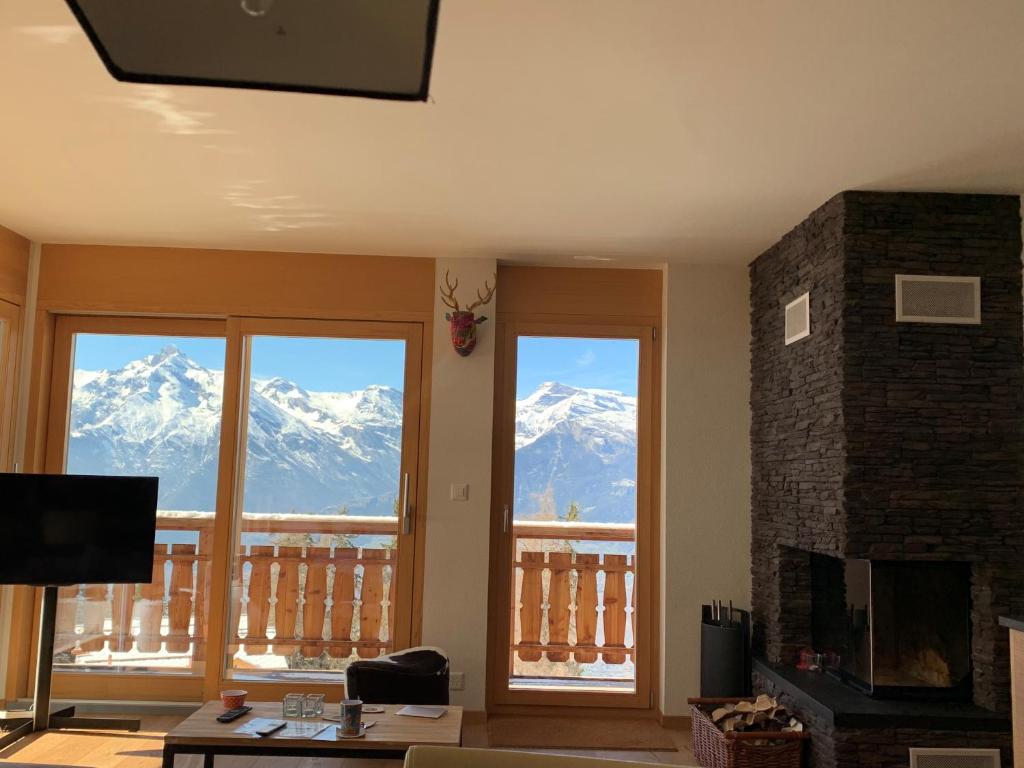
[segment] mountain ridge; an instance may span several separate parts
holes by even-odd
[[[244,510],[253,513],[285,512],[393,515],[401,451],[402,391],[376,384],[353,392],[311,392],[282,377],[254,380],[251,387]],[[162,509],[212,510],[215,500],[223,374],[201,366],[176,347],[167,346],[158,353],[130,362],[118,370],[75,371],[67,470],[76,473],[156,473],[161,476],[160,505]],[[583,522],[630,522],[635,517],[636,399],[617,392],[546,382],[517,403],[515,519],[564,519],[571,503],[577,503]]]

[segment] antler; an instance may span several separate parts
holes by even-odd
[[[454,294],[459,282],[457,278],[453,286],[449,279],[449,273],[446,269],[445,280],[447,288],[447,294],[444,287],[441,288],[442,301],[450,308],[457,312],[460,310],[459,304]]]
[[[479,288],[477,291],[478,300],[472,303],[467,309],[467,311],[471,311],[477,307],[489,303],[493,296],[496,286],[492,287],[490,286],[488,281],[485,281],[484,288],[486,292],[486,296],[481,296]],[[494,276],[496,282],[496,273]]]

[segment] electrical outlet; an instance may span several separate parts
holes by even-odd
[[[452,484],[450,488],[450,499],[453,501],[468,501],[468,484]]]
[[[465,674],[461,672],[451,672],[450,675],[449,686],[450,690],[456,691],[460,691],[464,690],[465,682]]]

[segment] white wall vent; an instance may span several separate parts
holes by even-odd
[[[805,293],[785,306],[785,344],[788,345],[810,335],[809,300],[809,293]]]
[[[910,762],[910,768],[1000,768],[1000,751],[996,749],[946,748],[910,748],[909,752]]]
[[[964,276],[902,275],[896,274],[896,322],[938,323],[943,324],[981,324],[980,278]]]

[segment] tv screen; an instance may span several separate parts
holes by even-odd
[[[69,475],[0,474],[0,584],[57,585],[100,583],[149,583],[152,579],[158,484],[158,478]]]

